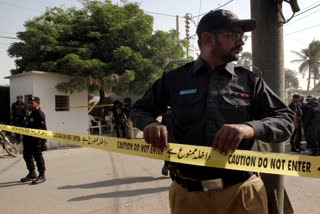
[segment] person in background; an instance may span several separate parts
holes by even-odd
[[[116,100],[113,104],[113,106],[112,108],[114,121],[116,132],[116,136],[119,138],[124,138],[126,137],[126,133],[128,126],[127,121],[128,123],[128,117],[126,109],[122,104],[120,101]]]
[[[143,130],[145,142],[160,149],[168,148],[168,142],[191,145],[210,146],[221,155],[226,156],[238,149],[251,150],[255,140],[257,139],[267,142],[278,143],[287,140],[293,131],[293,113],[272,91],[260,76],[242,67],[236,67],[230,62],[238,60],[247,37],[244,33],[255,29],[256,22],[251,19],[241,20],[231,11],[220,9],[208,13],[202,17],[197,27],[198,43],[200,50],[200,56],[194,61],[163,74],[161,78],[156,81],[140,100],[136,102],[131,110],[131,115],[136,127]],[[171,214],[209,214],[214,213],[225,214],[229,213],[246,214],[267,214],[268,210],[266,190],[260,177],[251,172],[178,163],[173,163],[170,175],[173,181],[170,187],[169,194]],[[171,140],[167,128],[155,119],[167,111],[170,106],[173,128]]]
[[[308,95],[306,98],[306,103],[302,103],[301,109],[302,111],[302,118],[301,116],[302,121],[303,131],[305,140],[307,143],[306,147],[307,149],[311,149],[311,141],[310,137],[311,123],[310,124],[312,117],[312,106],[311,101],[313,97],[312,95]]]
[[[45,140],[40,138],[24,135],[23,140],[23,147],[24,145],[23,155],[27,168],[29,172],[25,177],[21,178],[21,182],[27,182],[32,181],[32,184],[37,184],[42,183],[46,181],[45,172],[46,171],[45,162],[42,152],[46,148],[45,144]],[[47,130],[45,114],[40,107],[40,97],[32,97],[28,103],[28,107],[31,112],[27,119],[26,126],[27,128]],[[38,177],[35,171],[35,167],[34,160],[36,163],[39,174]]]
[[[20,127],[24,127],[25,125],[25,121],[27,114],[27,106],[23,101],[23,96],[20,95],[16,97],[17,101],[12,104],[11,109],[12,121],[12,125]],[[20,137],[21,135],[17,133],[15,133],[16,143],[20,143]]]
[[[290,103],[288,107],[294,112],[294,130],[290,138],[291,150],[293,152],[300,152],[305,150],[301,147],[302,131],[302,111],[301,106],[302,108],[301,96],[298,94],[293,94],[292,98],[292,102]]]
[[[315,97],[314,97],[310,99],[310,104],[312,108],[312,114],[310,118],[310,129],[309,131],[311,143],[311,155],[318,156],[320,155],[320,110],[319,99]]]

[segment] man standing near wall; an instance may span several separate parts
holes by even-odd
[[[11,107],[12,121],[12,125],[22,127],[26,126],[25,125],[25,121],[27,114],[27,106],[23,101],[23,97],[20,95],[16,97],[17,99],[17,101],[13,103]],[[20,134],[16,133],[15,135],[16,139],[16,142],[19,143],[20,141]]]
[[[25,182],[32,181],[32,184],[38,184],[46,181],[45,174],[45,163],[42,152],[44,150],[45,144],[44,145],[45,140],[43,139],[25,135],[23,139],[23,144],[24,148],[23,155],[27,168],[29,172],[25,178],[21,178],[21,182]],[[46,126],[45,115],[40,108],[40,97],[32,97],[28,103],[28,107],[30,111],[31,109],[31,113],[28,117],[26,127],[34,129],[41,129],[46,130],[47,128]],[[37,178],[35,170],[34,159],[38,169],[39,174]]]

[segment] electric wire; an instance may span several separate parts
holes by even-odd
[[[0,34],[6,34],[13,35],[17,35],[15,33],[5,32],[0,32]]]
[[[231,0],[222,5],[214,9],[215,10],[219,9],[229,4],[235,0]],[[196,18],[204,15],[208,12],[195,16],[191,17],[192,18]]]
[[[149,11],[145,11],[143,12],[155,15],[158,15],[170,17],[176,17],[176,15],[166,14],[154,12]],[[181,18],[185,18],[183,16],[179,16]]]
[[[308,8],[297,14],[293,17],[297,17],[316,8],[320,6],[320,1],[319,1],[312,4],[305,8]],[[21,6],[11,3],[10,3],[6,1],[0,0],[0,3],[3,3],[9,5],[9,6],[18,8],[36,11],[40,12],[38,10],[34,10],[34,9]],[[289,36],[307,30],[320,26],[320,24],[317,24],[317,25],[309,27],[290,33],[289,33],[284,36]],[[146,13],[152,14],[154,15],[158,15],[170,17],[178,17],[175,15],[160,13],[148,11],[143,11]],[[200,14],[202,6],[202,0],[200,0],[199,13],[197,16],[190,17],[192,18],[198,18],[198,23],[200,18],[200,17],[206,14],[207,13],[204,13]],[[320,10],[317,10],[312,13],[301,18],[288,23],[287,24],[296,22],[301,20],[316,13],[320,11]],[[19,38],[8,36],[0,35],[0,38],[5,39],[12,39],[19,40]],[[235,0],[231,0],[216,8],[215,9],[215,10],[225,6],[233,2]],[[14,35],[14,33],[4,32],[0,32],[1,33],[6,34],[10,34]],[[183,16],[178,16],[180,18],[186,18]],[[9,44],[0,43],[0,44],[4,45],[8,45]],[[194,37],[196,34],[191,36],[189,37]],[[314,5],[316,6],[311,6]]]
[[[20,39],[16,37],[4,36],[0,35],[0,38],[7,39],[11,39],[20,40]]]
[[[307,12],[316,8],[320,6],[320,2],[319,4],[313,7],[299,13],[294,16],[295,17],[299,16]]]
[[[302,17],[299,19],[291,21],[287,23],[286,22],[286,26],[290,25],[291,24],[299,21],[314,14],[320,11],[320,9],[315,11],[314,12]]]
[[[284,21],[282,22],[284,25],[288,25],[288,23],[293,23],[297,21],[291,21],[292,19],[305,13],[318,7],[319,5],[320,7],[320,4],[314,6],[312,5],[316,4],[320,2],[319,0],[318,2],[316,2],[310,5],[305,8],[299,13],[293,12],[293,13],[290,18],[286,19],[283,14],[282,11],[281,11],[281,15]],[[280,5],[280,10],[281,10],[281,6]],[[308,15],[304,17],[310,16]],[[299,20],[301,20],[300,18]]]
[[[320,24],[319,24],[306,28],[290,33],[289,33],[284,36],[288,36],[296,33],[302,32],[306,30],[307,30],[320,26]]]
[[[306,7],[303,11],[298,14],[294,15],[293,19],[294,18],[300,15],[310,11],[311,10],[312,10],[320,6],[319,0],[318,2],[316,2]],[[307,30],[320,26],[320,24],[319,24],[309,27],[298,30],[291,33],[286,34],[285,36],[289,36],[297,33],[302,32],[306,30]],[[293,23],[301,20],[320,11],[320,10],[317,10],[312,13],[291,22],[287,22],[285,25],[286,26],[290,25],[288,24],[290,23],[292,24]],[[315,5],[316,4],[318,5]],[[316,6],[313,6],[314,5]]]

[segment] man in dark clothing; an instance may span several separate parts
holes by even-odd
[[[312,111],[312,106],[311,101],[313,97],[314,96],[309,95],[306,99],[306,103],[302,103],[301,109],[302,111],[302,118],[301,116],[305,140],[306,140],[307,144],[306,148],[311,149],[311,144],[310,133],[311,127]]]
[[[126,137],[126,133],[128,126],[127,114],[127,110],[122,104],[120,101],[116,100],[113,104],[112,110],[113,112],[114,123],[115,123],[116,134],[118,138],[124,138]]]
[[[293,112],[271,91],[262,78],[241,67],[236,67],[230,62],[237,61],[246,37],[243,32],[252,31],[255,27],[255,20],[239,20],[237,16],[228,10],[216,10],[208,13],[201,19],[197,28],[198,42],[201,51],[200,56],[197,60],[166,73],[154,83],[142,98],[136,102],[131,111],[131,115],[136,126],[143,130],[145,142],[161,149],[168,147],[167,128],[154,119],[158,116],[165,113],[170,105],[173,127],[172,136],[168,141],[182,144],[210,146],[220,154],[225,155],[238,149],[251,150],[255,139],[273,143],[285,141],[291,135],[293,128]],[[171,214],[216,213],[244,213],[249,214],[268,213],[267,196],[262,180],[248,172],[175,163],[172,177],[173,181],[169,193]],[[208,182],[213,189],[208,190],[203,184]]]
[[[315,97],[311,99],[310,104],[312,108],[312,115],[310,119],[310,130],[309,130],[311,145],[311,155],[318,156],[320,155],[320,109],[319,100]]]
[[[15,126],[24,127],[25,125],[25,119],[27,115],[27,106],[23,101],[23,97],[21,96],[17,96],[17,101],[12,104],[11,108],[12,120],[12,124]],[[15,132],[15,137],[18,144],[20,141],[20,134],[16,133]]]
[[[23,139],[23,144],[24,148],[23,155],[27,168],[29,172],[25,178],[21,178],[21,182],[27,182],[32,180],[32,184],[38,184],[46,181],[45,172],[46,168],[45,167],[45,163],[42,152],[44,146],[45,140],[38,138],[30,136],[25,135]],[[29,110],[31,110],[31,114],[28,116],[27,121],[26,128],[40,129],[47,130],[45,116],[44,112],[40,108],[40,101],[39,97],[32,97],[28,104]],[[35,160],[39,173],[38,178],[35,171],[35,167],[34,160]]]
[[[294,112],[294,130],[290,138],[291,150],[293,152],[300,152],[304,150],[305,149],[301,148],[302,130],[302,108],[301,110],[302,105],[301,100],[301,96],[298,94],[294,94],[292,97],[293,100],[292,101],[289,105],[288,107]]]

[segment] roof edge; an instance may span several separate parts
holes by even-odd
[[[71,77],[70,75],[59,73],[53,72],[37,71],[30,71],[26,72],[20,73],[14,75],[3,77],[6,79],[13,79],[18,77],[34,75],[39,75],[54,76],[67,77]]]

